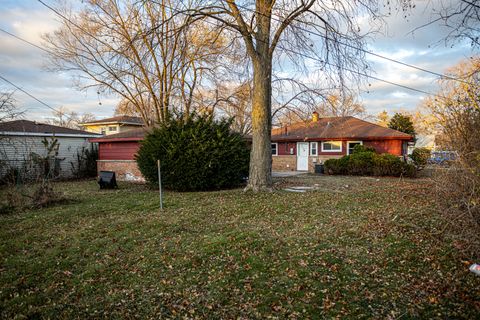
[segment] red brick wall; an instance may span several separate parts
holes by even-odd
[[[296,155],[283,155],[281,156],[272,156],[272,170],[281,172],[288,171],[297,171],[297,159]],[[317,163],[322,163],[329,159],[334,158],[339,158],[343,155],[320,155],[318,156],[309,156],[308,169],[309,172],[314,172],[314,165]]]
[[[116,174],[116,180],[121,181],[146,182],[142,175],[139,169],[138,169],[136,161],[132,160],[97,160],[97,171],[114,171]]]
[[[272,156],[272,170],[275,171],[296,171],[296,155],[281,155],[277,156]]]

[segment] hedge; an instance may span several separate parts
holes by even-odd
[[[356,146],[353,153],[338,159],[330,159],[324,162],[325,171],[327,174],[338,175],[354,175],[377,176],[398,176],[415,177],[417,170],[415,166],[402,161],[399,157],[389,154],[378,154],[371,150],[361,146]]]

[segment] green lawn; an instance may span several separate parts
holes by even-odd
[[[140,185],[120,184],[120,190],[100,191],[94,181],[58,183],[55,188],[63,191],[70,202],[49,208],[0,216],[0,317],[5,318],[155,318],[285,318],[330,318],[336,316],[354,318],[474,318],[480,315],[480,277],[468,272],[468,262],[437,234],[445,222],[435,215],[435,202],[430,181],[345,177],[308,177],[277,180],[277,186],[315,184],[318,190],[306,193],[292,193],[281,191],[265,194],[244,193],[240,190],[198,193],[165,193],[165,211],[158,211],[158,193]]]

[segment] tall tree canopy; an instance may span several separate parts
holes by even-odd
[[[388,127],[392,129],[396,130],[415,136],[415,130],[413,122],[410,116],[405,114],[398,113],[394,113],[396,114],[389,120]]]
[[[51,65],[54,70],[67,70],[76,72],[79,86],[83,88],[94,87],[100,92],[114,93],[122,98],[124,102],[132,106],[148,125],[163,121],[171,112],[178,111],[188,115],[195,104],[194,96],[200,85],[210,74],[217,65],[219,54],[223,51],[224,41],[210,25],[198,23],[193,26],[188,23],[189,16],[175,14],[180,5],[177,1],[163,0],[158,2],[129,0],[98,0],[82,2],[74,12],[66,8],[58,9],[63,18],[59,30],[44,36],[45,43],[50,53]]]

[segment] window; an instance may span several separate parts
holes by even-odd
[[[115,126],[109,126],[108,129],[110,132],[117,131],[117,127]]]
[[[353,150],[356,145],[363,145],[363,142],[361,141],[350,141],[348,142],[347,143],[348,151],[347,151],[348,153],[347,154],[349,155],[353,153]]]
[[[271,145],[272,155],[276,156],[277,154],[278,156],[278,143],[272,143]]]
[[[101,129],[101,134],[104,135],[106,134],[106,129],[107,128],[103,127]]]
[[[322,142],[322,152],[341,152],[342,150],[342,141],[324,141],[326,142]]]
[[[318,143],[316,142],[311,142],[310,145],[310,155],[313,156],[317,156],[318,152]]]

